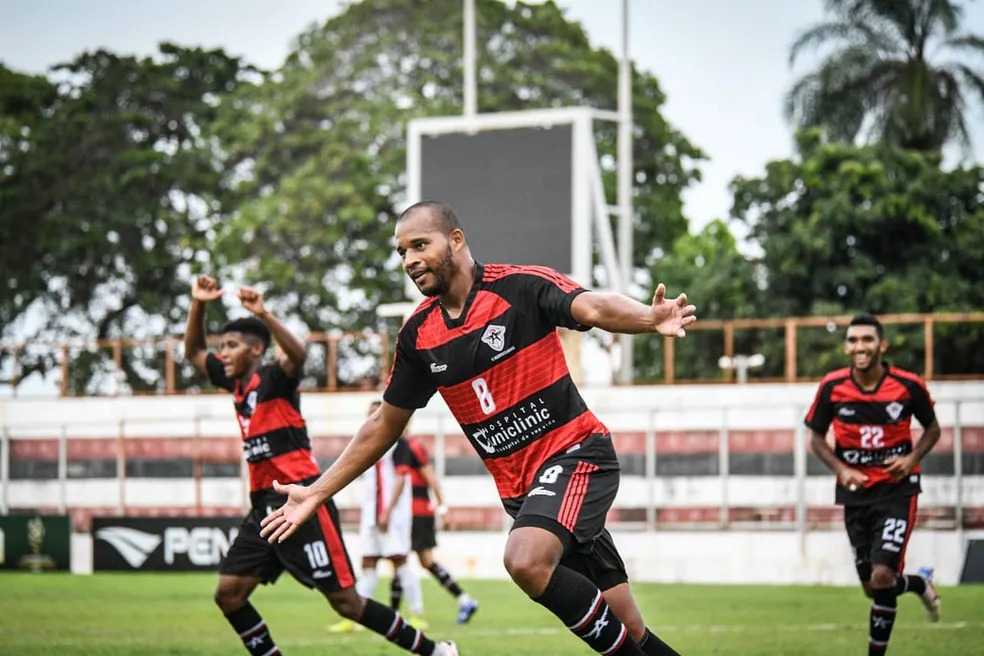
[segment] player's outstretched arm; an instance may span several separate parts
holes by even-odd
[[[267,538],[269,542],[282,542],[288,538],[328,500],[349,484],[380,459],[404,431],[413,411],[392,406],[384,401],[376,412],[369,416],[335,462],[311,486],[283,485],[274,480],[274,488],[277,492],[289,496],[287,502],[280,508],[272,512],[261,521],[261,536]]]
[[[238,291],[237,295],[243,306],[261,320],[270,330],[272,337],[280,347],[284,354],[278,362],[288,376],[295,377],[302,369],[307,356],[303,343],[295,336],[265,307],[262,293],[258,290],[248,287],[243,287]]]
[[[657,333],[668,336],[685,337],[686,333],[685,328],[696,321],[696,306],[688,304],[686,294],[681,294],[674,299],[667,299],[665,285],[661,283],[656,288],[652,304],[648,306],[622,294],[610,292],[584,292],[575,297],[571,307],[572,316],[580,324],[600,328],[613,333],[635,334],[644,333]]]
[[[219,298],[223,293],[216,279],[203,275],[199,275],[194,278],[192,285],[192,300],[187,322],[184,340],[184,350],[185,358],[189,361],[201,372],[205,372],[206,368],[207,348],[205,324],[205,305],[210,302]]]

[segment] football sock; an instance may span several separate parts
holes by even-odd
[[[418,616],[422,615],[424,611],[422,591],[419,578],[416,571],[407,563],[395,569],[395,578],[399,579],[403,590],[407,596],[409,612],[411,616]]]
[[[356,589],[360,596],[368,599],[374,596],[378,580],[378,574],[374,568],[370,569],[364,569],[356,584]]]
[[[425,656],[430,656],[435,648],[435,643],[418,630],[405,621],[403,617],[390,608],[372,599],[366,599],[365,611],[359,621],[365,627],[381,635],[394,644],[408,651]]]
[[[443,587],[449,591],[453,596],[458,597],[462,594],[462,590],[450,573],[443,568],[435,561],[428,569],[439,581]]]
[[[681,656],[676,652],[648,629],[647,627],[643,636],[638,645],[647,656]]]
[[[626,627],[614,615],[597,587],[580,573],[561,565],[556,567],[544,591],[533,600],[548,609],[566,625],[568,629],[597,652],[609,655],[627,655],[644,656],[644,652],[628,635]]]
[[[897,609],[897,596],[894,587],[886,589],[872,589],[873,601],[870,613],[870,623],[869,656],[880,656],[886,652],[894,623]]]
[[[279,656],[280,652],[276,646],[270,634],[264,621],[252,605],[248,601],[244,606],[224,615],[241,639],[248,652],[253,656]]]
[[[400,580],[398,576],[394,576],[391,582],[390,591],[390,607],[394,610],[398,610],[401,604],[403,595],[403,589]]]
[[[926,580],[921,576],[917,574],[897,574],[895,589],[896,595],[900,595],[906,592],[910,592],[921,595],[926,591]]]

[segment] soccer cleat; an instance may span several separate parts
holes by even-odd
[[[450,641],[444,641],[437,644],[434,651],[432,652],[432,656],[460,656],[460,654],[455,643]]]
[[[420,631],[425,631],[429,626],[429,624],[422,616],[415,615],[407,617],[407,621],[411,626]]]
[[[328,631],[332,633],[349,633],[363,630],[362,626],[349,619],[343,619],[329,626]]]
[[[467,624],[478,609],[479,605],[478,600],[472,599],[467,602],[459,606],[457,621],[458,624]]]
[[[917,574],[926,580],[926,590],[919,596],[928,619],[932,622],[938,622],[940,618],[941,603],[941,599],[936,589],[933,581],[934,569],[930,567],[922,567],[917,570]]]

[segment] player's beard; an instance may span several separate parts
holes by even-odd
[[[453,275],[453,269],[454,265],[452,252],[449,245],[446,251],[436,268],[431,268],[430,271],[434,278],[434,284],[426,288],[417,286],[421,293],[429,297],[443,295],[450,288],[450,281]]]

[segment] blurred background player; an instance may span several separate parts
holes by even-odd
[[[431,496],[431,490],[438,505],[437,510],[442,514],[446,510],[440,485],[430,464],[429,454],[424,445],[417,438],[405,437],[412,456],[410,477],[412,493],[412,549],[416,553],[421,566],[428,570],[452,596],[456,598],[458,605],[457,623],[462,624],[467,623],[478,609],[479,603],[464,591],[450,573],[434,559],[433,550],[436,546],[437,515]],[[395,610],[399,609],[403,592],[399,577],[394,577],[391,584],[391,607]]]
[[[299,409],[299,379],[306,356],[304,346],[265,308],[261,292],[243,287],[236,296],[254,316],[231,321],[224,327],[219,356],[207,351],[204,305],[223,296],[217,280],[199,275],[192,284],[192,299],[185,336],[185,357],[215,385],[232,393],[249,469],[251,508],[220,567],[220,577],[213,598],[252,656],[275,656],[281,654],[262,618],[248,599],[260,583],[274,583],[285,568],[299,582],[322,593],[336,612],[373,630],[403,649],[425,656],[458,656],[454,643],[434,643],[390,608],[357,594],[351,564],[342,539],[337,510],[334,503],[328,500],[298,529],[299,539],[288,544],[271,544],[260,537],[260,519],[285,501],[272,487],[274,479],[310,483],[321,473],[312,455],[309,435]],[[273,338],[282,354],[274,363],[264,364],[263,358]]]
[[[916,517],[917,499],[921,491],[919,463],[938,441],[941,432],[930,395],[922,378],[881,360],[888,347],[881,324],[873,315],[855,315],[847,329],[844,347],[852,365],[832,372],[823,379],[804,423],[812,431],[811,444],[814,453],[837,475],[836,504],[844,506],[845,527],[856,558],[856,568],[865,593],[872,601],[869,619],[869,656],[885,654],[894,624],[898,595],[908,591],[919,595],[930,621],[939,621],[940,600],[932,580],[933,569],[921,567],[916,574],[903,574],[905,552]],[[913,415],[925,429],[914,446],[910,426]],[[832,423],[836,449],[830,449],[825,436]]]
[[[401,438],[370,468],[363,473],[362,480],[364,498],[360,524],[360,537],[363,549],[362,570],[356,588],[363,597],[372,598],[375,593],[378,581],[377,565],[381,559],[389,560],[393,568],[395,581],[399,581],[401,590],[406,590],[410,612],[409,623],[422,631],[428,626],[423,617],[423,598],[418,574],[407,561],[411,548],[411,491],[407,479],[411,471],[412,454],[405,440]],[[349,632],[357,629],[355,623],[346,618],[330,627],[331,632]],[[380,400],[370,403],[367,415],[372,416],[380,406]]]

